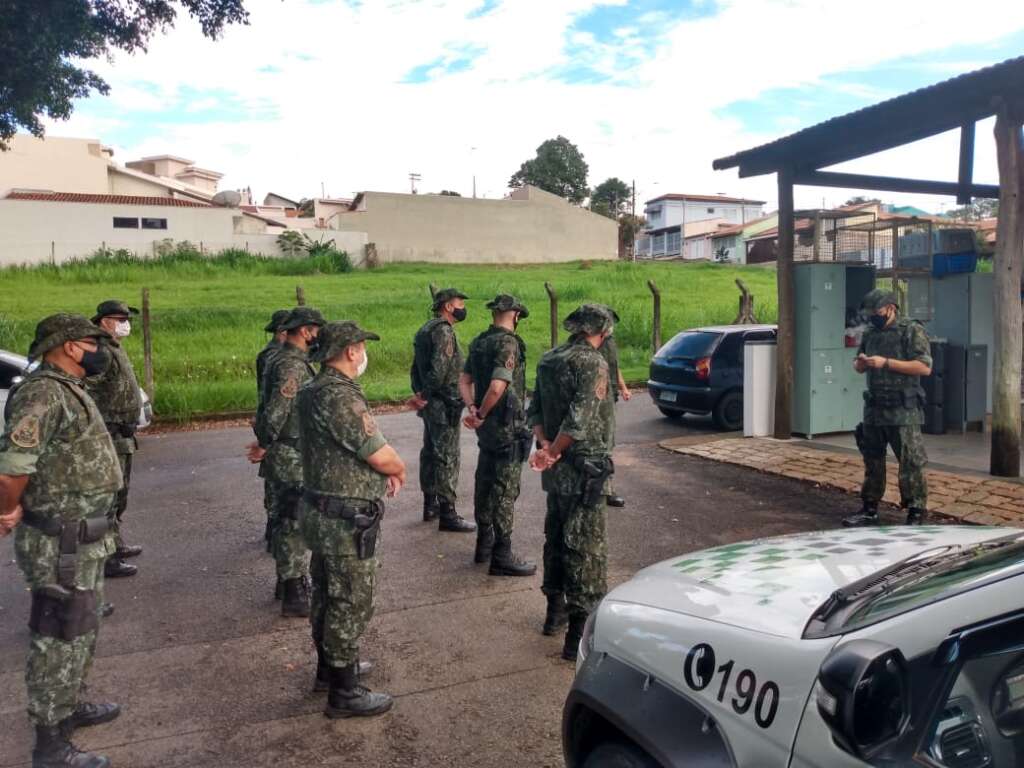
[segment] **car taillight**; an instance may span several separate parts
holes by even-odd
[[[703,381],[707,381],[710,379],[711,371],[711,357],[705,357],[697,360],[695,366],[696,379]]]

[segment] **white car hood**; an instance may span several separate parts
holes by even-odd
[[[606,601],[640,604],[783,637],[800,638],[811,616],[833,591],[911,556],[946,546],[967,545],[1014,534],[1015,529],[973,526],[898,526],[824,531],[754,540],[700,551],[667,560],[640,571],[634,578],[610,592]]]

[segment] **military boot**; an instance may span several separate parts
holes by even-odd
[[[36,742],[32,757],[32,768],[110,768],[110,760],[104,756],[80,751],[69,740],[68,731],[60,726],[36,726]]]
[[[536,571],[536,564],[516,557],[513,553],[510,538],[499,538],[495,540],[490,563],[489,574],[499,576],[532,576]]]
[[[282,600],[284,596],[284,581],[279,577],[277,577],[275,588],[274,599],[278,601]]]
[[[494,531],[493,526],[485,525],[480,525],[477,530],[477,535],[476,546],[474,556],[474,563],[481,564],[490,561],[494,544]]]
[[[114,613],[115,607],[113,603],[107,602],[103,602],[100,607],[100,612],[101,618],[108,618]]]
[[[138,567],[127,563],[115,554],[109,557],[104,564],[104,574],[106,578],[113,578],[134,576],[138,572]]]
[[[283,594],[281,612],[282,617],[308,617],[310,610],[309,596],[305,579],[299,578],[287,579],[283,581]]]
[[[568,621],[568,616],[567,609],[563,594],[547,595],[547,611],[542,631],[545,636],[553,636],[557,634],[558,630],[567,625]]]
[[[113,703],[94,704],[87,702],[80,702],[72,714],[60,724],[69,733],[76,729],[98,725],[113,721],[120,715],[121,710],[120,705]]]
[[[453,503],[444,497],[440,497],[439,526],[439,531],[450,532],[458,532],[467,533],[476,531],[477,527],[475,524],[462,518],[457,512]]]
[[[907,525],[921,525],[925,524],[927,517],[927,509],[916,507],[910,507],[908,511],[906,522]]]
[[[426,523],[438,518],[440,511],[440,503],[436,494],[424,494],[423,519]]]
[[[273,554],[273,522],[268,518],[265,527],[264,539],[266,552],[269,554]]]
[[[606,502],[609,507],[617,508],[621,508],[625,507],[625,499],[621,496],[617,494],[610,494],[606,496]]]
[[[358,683],[356,663],[340,668],[331,667],[329,671],[329,688],[327,705],[324,714],[331,719],[336,719],[357,716],[371,716],[384,713],[392,707],[394,698],[384,693],[375,693]]]
[[[139,545],[134,545],[126,544],[122,541],[117,543],[117,548],[115,552],[116,557],[122,560],[141,555],[143,551],[143,547]]]
[[[844,518],[841,524],[845,527],[856,527],[873,526],[879,524],[878,511],[878,503],[864,500],[861,511],[858,514]]]
[[[330,678],[330,668],[326,660],[325,652],[318,645],[317,650],[317,662],[316,675],[313,690],[315,692],[325,692],[329,690]],[[357,673],[360,677],[368,675],[373,671],[374,667],[373,662],[357,661]]]
[[[583,630],[587,616],[575,614],[569,617],[569,624],[566,633],[562,653],[561,655],[563,659],[571,661],[577,661],[579,644],[582,638]]]

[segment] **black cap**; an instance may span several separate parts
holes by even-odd
[[[96,314],[92,319],[92,323],[97,323],[102,318],[110,316],[124,316],[128,317],[139,314],[139,310],[120,300],[111,299],[101,302],[97,307]]]
[[[269,333],[276,333],[280,331],[280,327],[287,319],[291,312],[289,309],[279,309],[273,313],[269,322],[265,327],[264,330]]]
[[[300,306],[291,310],[286,318],[278,327],[278,331],[290,331],[305,326],[322,326],[326,324],[326,321],[318,310],[310,307]]]
[[[342,321],[328,323],[322,327],[318,336],[318,347],[309,357],[311,362],[320,362],[330,360],[339,355],[347,346],[368,340],[380,340],[379,335],[361,328],[355,321]]]

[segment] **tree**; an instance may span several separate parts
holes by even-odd
[[[441,196],[446,196],[461,197],[461,194],[459,192],[450,190],[443,190],[438,194]]]
[[[310,218],[314,216],[315,210],[315,203],[314,199],[306,198],[302,198],[299,203],[297,209],[299,218]]]
[[[619,242],[619,254],[620,258],[632,258],[636,237],[644,228],[646,222],[643,217],[625,213],[618,218],[619,230],[618,234]]]
[[[578,148],[562,135],[556,138],[547,140],[538,147],[536,157],[522,163],[521,167],[511,178],[509,184],[512,188],[529,184],[562,197],[577,205],[581,204],[588,194],[587,183],[588,166]]]
[[[974,199],[971,203],[965,206],[948,210],[943,216],[962,221],[975,221],[988,218],[994,218],[998,217],[999,209],[999,199]]]
[[[861,205],[867,203],[872,202],[872,199],[864,196],[855,196],[848,199],[844,204],[844,206],[850,206]]]
[[[204,36],[216,39],[225,26],[232,23],[248,24],[248,15],[241,0],[31,0],[0,0],[0,50],[7,52],[0,59],[0,150],[5,149],[20,126],[38,137],[44,134],[41,116],[66,120],[73,112],[73,99],[89,97],[94,90],[104,95],[110,92],[109,85],[96,73],[78,65],[84,61],[110,55],[114,49],[129,53],[144,50],[152,36],[173,26],[179,5],[200,23]]]
[[[623,181],[616,177],[610,177],[595,188],[591,194],[591,210],[611,218],[617,218],[625,211],[631,195],[631,188]]]

